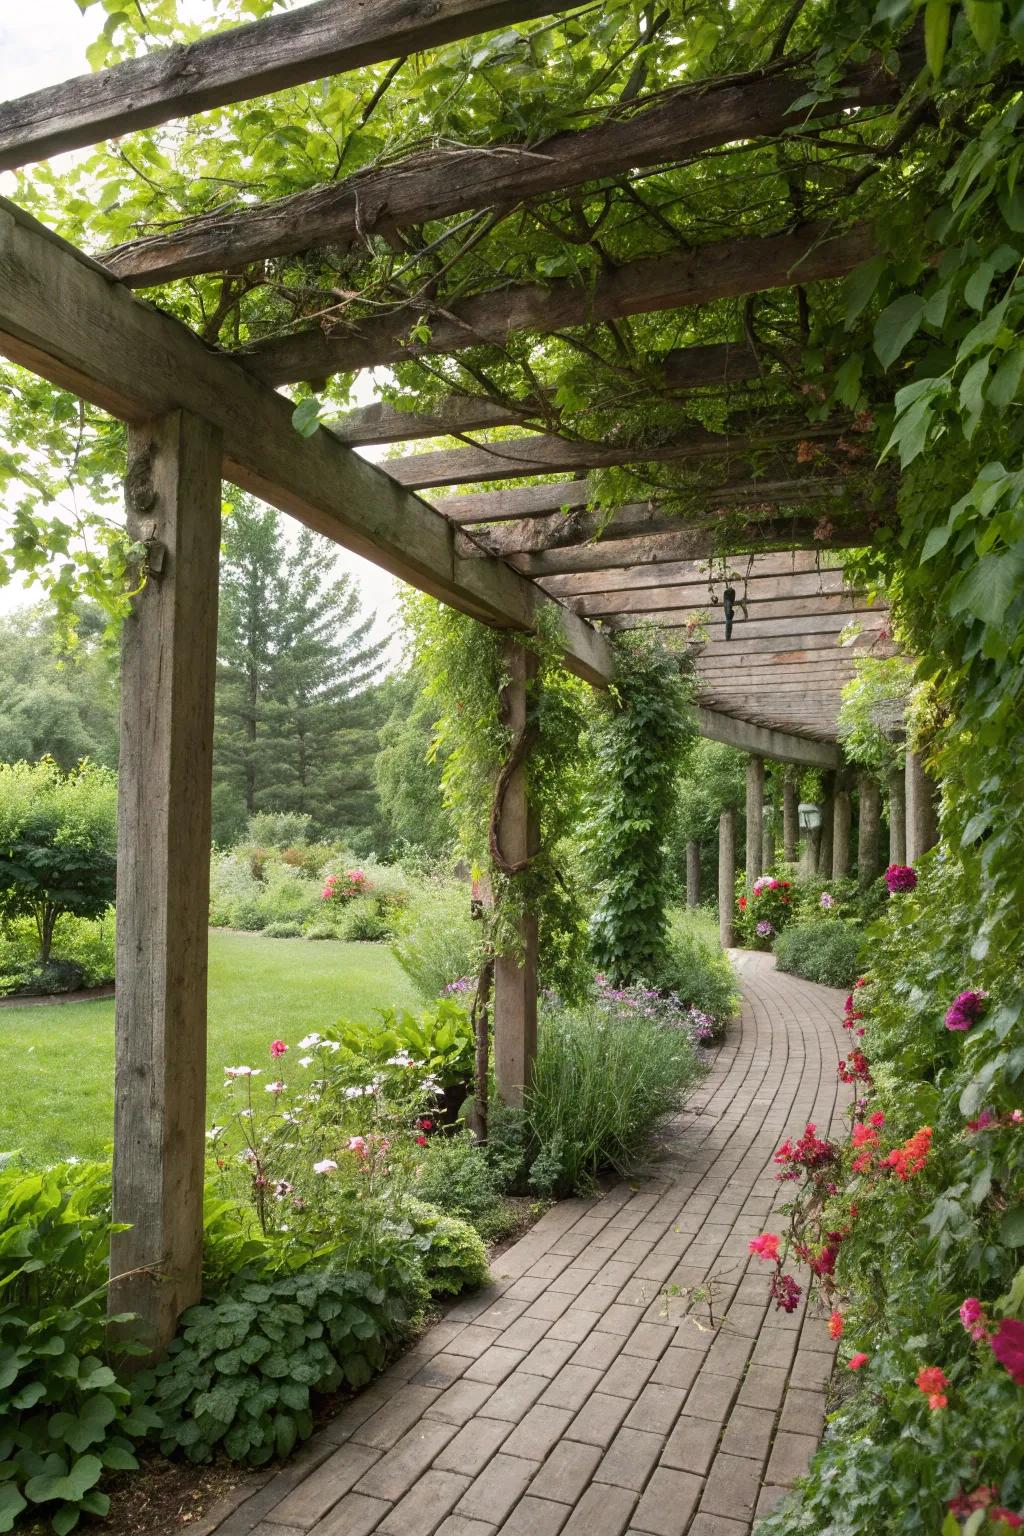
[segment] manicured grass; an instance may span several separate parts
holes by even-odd
[[[385,945],[264,939],[261,935],[214,931],[210,935],[208,1101],[212,1112],[221,1098],[224,1066],[243,1064],[270,1068],[269,1043],[278,1037],[289,1044],[343,1017],[365,1020],[386,1005],[417,1006],[416,991]],[[0,1050],[3,1062],[3,1091],[0,1095],[0,1154],[17,1150],[31,1163],[53,1162],[72,1154],[84,1158],[101,1155],[113,1139],[113,1000],[0,1010]]]

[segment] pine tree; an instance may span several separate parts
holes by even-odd
[[[337,553],[329,542],[304,530],[292,548],[287,547],[277,513],[242,497],[226,524],[222,569],[214,777],[216,830],[221,839],[237,835],[246,816],[265,809],[310,813],[315,833],[364,831],[377,816],[372,771],[379,711],[371,684],[378,675],[386,642],[369,639],[374,616],[362,616],[358,591],[349,573],[336,574]]]

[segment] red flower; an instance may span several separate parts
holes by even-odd
[[[777,1261],[779,1257],[779,1239],[776,1234],[765,1233],[749,1241],[749,1251],[762,1260]]]
[[[428,1144],[426,1136],[421,1134],[416,1137],[415,1141],[418,1146],[424,1147]]]
[[[1024,1526],[1024,1520],[1020,1515],[1000,1506],[989,1509],[989,1519],[994,1522],[1001,1522],[1009,1528],[1018,1529]]]
[[[830,1338],[837,1340],[842,1337],[843,1331],[843,1319],[840,1311],[834,1310],[831,1314],[828,1323],[828,1330]]]
[[[933,1411],[948,1407],[948,1398],[942,1390],[950,1384],[940,1367],[923,1367],[915,1378],[915,1382],[921,1392],[927,1396],[929,1409]]]
[[[747,899],[745,896],[741,896],[738,900],[738,906],[741,911],[745,911],[747,904]]]
[[[870,1358],[868,1354],[863,1352],[859,1352],[854,1354],[848,1362],[847,1368],[854,1371],[860,1370],[863,1366],[867,1364]]]
[[[912,1174],[919,1172],[925,1167],[930,1150],[932,1137],[932,1128],[924,1125],[900,1148],[895,1149],[881,1161],[880,1167],[891,1167],[901,1181],[906,1182]]]
[[[270,1046],[270,1055],[274,1058],[282,1057],[288,1051],[288,1047],[282,1040],[274,1040]]]
[[[1000,1321],[991,1341],[992,1351],[1017,1385],[1024,1387],[1024,1322],[1010,1318],[1005,1318]]]

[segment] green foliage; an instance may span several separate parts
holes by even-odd
[[[640,1010],[609,1008],[596,1001],[572,1007],[546,1007],[543,1012],[534,1077],[526,1098],[524,1158],[532,1186],[541,1194],[587,1193],[599,1171],[610,1168],[624,1175],[634,1169],[658,1123],[677,1109],[702,1075],[693,1044],[687,1031],[645,1016]]]
[[[0,919],[6,921],[28,915],[36,924],[41,964],[48,962],[56,926],[64,914],[98,919],[113,901],[116,863],[116,775],[110,770],[85,762],[65,774],[50,758],[36,763],[0,764]]]
[[[112,648],[102,638],[103,617],[93,605],[76,610],[73,644],[61,632],[51,608],[42,605],[22,610],[0,622],[0,698],[4,699],[0,722],[0,760],[10,762],[51,756],[64,771],[72,770],[84,757],[113,769],[118,759],[117,670]]]
[[[308,843],[312,818],[311,813],[282,811],[262,811],[248,817],[246,828],[246,841],[258,847],[275,848],[281,851],[302,847]]]
[[[738,1014],[740,999],[734,971],[720,944],[714,927],[685,909],[671,910],[663,962],[648,979],[661,990],[675,995],[685,1008],[693,1007],[712,1018],[720,1030]]]
[[[374,762],[374,775],[384,833],[384,846],[392,854],[406,846],[416,846],[436,860],[452,846],[455,832],[442,790],[444,749],[434,748],[436,706],[423,688],[418,670],[412,669],[402,676],[386,679],[382,686],[382,701],[391,700],[391,710],[379,732],[379,749]]]
[[[474,1288],[485,1283],[489,1276],[487,1252],[481,1237],[468,1222],[420,1199],[405,1200],[403,1216],[422,1245],[420,1260],[431,1294],[457,1294],[468,1288]]]
[[[837,920],[798,922],[788,927],[775,939],[774,950],[777,968],[832,988],[850,989],[862,970],[861,957],[864,953],[865,931],[859,923]]]
[[[291,921],[281,921],[267,924],[262,930],[266,938],[280,939],[303,937],[303,928],[299,922]]]
[[[102,1165],[62,1165],[34,1175],[0,1170],[0,1531],[10,1530],[20,1515],[48,1517],[57,1536],[66,1536],[84,1513],[106,1515],[110,1499],[97,1487],[105,1471],[137,1468],[132,1442],[151,1428],[152,1416],[132,1405],[132,1394],[106,1363],[107,1323],[105,1304],[106,1261],[110,1230],[110,1172]]]
[[[59,927],[60,960],[51,959],[45,967],[38,962],[39,941],[34,923],[26,918],[6,923],[6,932],[0,932],[0,994],[17,992],[46,995],[109,983],[114,978],[115,934],[113,909],[94,920],[65,915]]]
[[[420,1198],[471,1224],[488,1240],[501,1227],[503,1183],[499,1171],[493,1166],[484,1150],[469,1132],[430,1137],[415,1175],[414,1189]]]
[[[616,637],[616,679],[597,732],[596,763],[597,787],[590,822],[588,853],[599,895],[591,923],[591,942],[597,966],[618,981],[633,981],[653,975],[664,960],[667,907],[672,886],[664,835],[664,817],[684,755],[696,732],[685,708],[690,698],[690,666],[683,656],[671,653],[653,627],[634,628]]]
[[[845,756],[851,762],[873,771],[882,777],[901,764],[903,756],[902,743],[894,739],[896,732],[902,729],[903,716],[911,697],[914,684],[914,666],[900,655],[888,658],[858,657],[854,663],[854,675],[842,690],[842,701],[837,722]]]
[[[391,919],[382,913],[376,900],[355,900],[345,911],[340,921],[340,932],[342,937],[351,941],[376,942],[387,940],[392,936],[393,926]]]
[[[415,1274],[396,1258],[384,1279],[356,1269],[308,1268],[272,1277],[250,1268],[239,1271],[215,1297],[187,1310],[165,1361],[138,1382],[159,1418],[159,1441],[164,1454],[183,1452],[192,1462],[207,1462],[219,1448],[234,1460],[256,1465],[287,1455],[313,1432],[312,1395],[342,1386],[363,1387],[381,1367],[409,1321],[408,1295],[417,1293]]]
[[[464,1007],[451,998],[436,1001],[419,1013],[391,1008],[381,1011],[378,1023],[342,1023],[325,1033],[325,1038],[337,1041],[349,1055],[372,1069],[385,1068],[396,1058],[410,1058],[431,1077],[447,1087],[470,1081],[474,1067],[474,1037],[469,1017]]]

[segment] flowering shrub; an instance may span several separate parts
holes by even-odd
[[[906,883],[871,936],[872,970],[848,998],[843,1021],[853,1040],[839,1073],[852,1090],[849,1137],[820,1148],[816,1131],[779,1149],[779,1173],[794,1189],[788,1231],[778,1233],[774,1295],[785,1306],[791,1260],[805,1262],[846,1364],[864,1389],[843,1395],[817,1459],[797,1498],[768,1519],[763,1536],[814,1536],[828,1528],[849,1536],[900,1536],[911,1529],[954,1536],[1015,1530],[1024,1513],[1024,1462],[1019,1451],[1024,1399],[1024,1055],[1019,1033],[1024,1001],[1019,945],[987,946],[969,898],[970,884],[959,862],[941,851],[930,859],[913,889]]]
[[[362,869],[354,869],[339,875],[328,875],[324,883],[322,894],[322,901],[343,905],[369,892],[371,888],[367,875]]]
[[[912,867],[898,864],[891,864],[885,871],[884,878],[890,895],[912,892],[916,889],[918,877],[916,872]]]
[[[795,911],[795,890],[793,881],[788,877],[767,874],[754,881],[751,894],[747,896],[744,881],[738,881],[739,893],[737,899],[737,935],[743,946],[764,950],[770,949],[775,938],[792,918]]]

